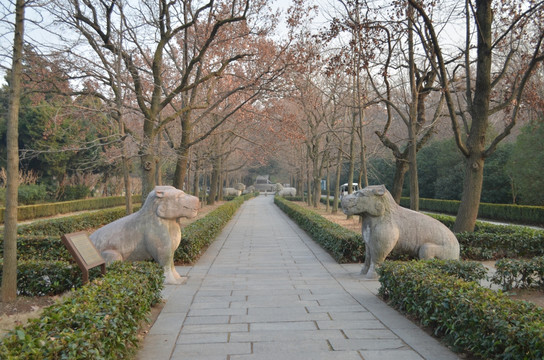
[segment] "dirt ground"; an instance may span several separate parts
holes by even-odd
[[[0,338],[4,336],[8,331],[14,328],[18,325],[24,325],[30,319],[40,317],[44,307],[49,306],[60,300],[62,296],[27,297],[18,296],[14,303],[5,303],[0,301]],[[225,202],[217,202],[213,205],[204,205],[199,211],[197,217],[190,219],[181,219],[180,222],[182,227],[203,217],[224,203]],[[149,319],[150,323],[143,326],[140,332],[140,338],[145,335],[160,312],[164,304],[159,304],[153,308]],[[67,214],[63,216],[74,215],[72,214]]]

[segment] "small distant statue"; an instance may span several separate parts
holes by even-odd
[[[292,187],[283,187],[282,189],[277,192],[277,195],[282,197],[286,197],[287,196],[292,197],[296,196],[296,188]]]
[[[243,191],[243,194],[254,193],[256,190],[255,186],[252,185],[248,187]]]
[[[398,205],[383,185],[369,186],[350,195],[345,195],[341,202],[343,212],[348,215],[359,215],[363,217],[362,234],[366,249],[364,265],[360,273],[369,279],[378,278],[374,268],[383,262],[392,250],[404,254],[416,256],[420,259],[459,259],[460,250],[458,241],[453,233],[443,224],[437,220],[421,213],[404,208]]]
[[[200,206],[199,199],[171,186],[157,186],[148,196],[141,209],[137,212],[115,221],[97,230],[89,236],[108,264],[114,261],[136,261],[153,259],[163,267],[165,276],[165,284],[182,284],[185,279],[178,274],[174,266],[173,256],[181,240],[181,230],[178,219],[183,217],[192,218],[196,216]]]
[[[234,188],[223,188],[223,196],[232,196],[237,197],[241,195],[242,191],[238,189]]]
[[[234,185],[234,189],[241,191],[243,193],[246,189],[246,188],[245,184],[241,183],[238,183]]]

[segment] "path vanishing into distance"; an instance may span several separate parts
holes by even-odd
[[[193,266],[177,267],[179,274],[188,276],[188,281],[182,285],[166,285],[163,294],[166,304],[147,335],[137,356],[139,360],[185,359],[190,360],[335,360],[363,359],[367,360],[458,359],[456,355],[376,296],[379,281],[362,280],[359,274],[361,264],[340,265],[293,222],[273,203],[273,196],[260,196],[244,203],[216,240]]]

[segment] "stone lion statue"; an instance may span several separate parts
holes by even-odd
[[[383,262],[392,250],[405,254],[416,256],[420,259],[459,259],[460,250],[458,241],[453,233],[443,224],[437,220],[421,213],[404,208],[398,205],[383,185],[369,186],[350,195],[344,196],[341,202],[343,212],[348,215],[359,215],[363,216],[362,235],[366,245],[365,260],[361,273],[369,279],[378,278],[374,268]]]
[[[174,253],[181,241],[181,229],[177,219],[184,217],[191,218],[196,216],[200,206],[199,199],[171,186],[157,186],[148,196],[141,209],[137,212],[117,220],[97,230],[90,235],[90,239],[101,253],[107,264],[117,260],[124,261],[136,261],[154,259],[164,268],[165,278],[165,284],[182,284],[185,279],[180,276],[175,269],[173,259]]]
[[[236,197],[241,195],[242,191],[238,189],[232,188],[223,188],[223,196],[234,196]]]
[[[282,189],[277,192],[277,195],[283,197],[290,196],[292,197],[296,196],[296,188],[292,187],[283,187]]]
[[[246,189],[246,188],[245,184],[241,183],[238,183],[234,185],[234,189],[238,190],[242,192]]]

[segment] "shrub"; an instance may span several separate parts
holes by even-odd
[[[17,291],[18,295],[27,296],[48,296],[60,294],[82,285],[82,275],[81,271],[77,266],[66,261],[47,261],[34,259],[30,261],[26,260],[18,260],[17,271]],[[90,272],[90,279],[93,279],[100,275],[100,268],[93,268]],[[0,280],[2,276],[2,269],[0,269]],[[0,266],[2,261],[0,259]]]
[[[326,250],[332,255],[335,260],[341,263],[364,261],[365,249],[361,234],[356,233],[328,220],[317,214],[298,205],[276,196],[274,200],[277,206],[282,210]]]
[[[47,196],[47,190],[45,185],[22,185],[18,187],[18,202],[25,205],[34,204],[39,202],[43,202]]]
[[[385,262],[378,270],[381,285],[379,293],[395,307],[418,318],[423,325],[431,328],[448,343],[458,350],[466,351],[484,359],[541,359],[544,355],[544,310],[530,303],[511,300],[504,294],[480,286],[474,282],[467,282],[445,274],[439,270],[428,266],[425,262]]]
[[[526,228],[516,227],[499,226],[495,225],[496,229],[491,229],[491,226],[487,226],[484,232],[480,229],[472,233],[460,233],[456,234],[461,246],[461,253],[464,258],[468,258],[476,260],[482,260],[504,258],[527,257],[544,256],[544,231]]]
[[[72,257],[67,250],[65,246],[61,241],[60,236],[49,236],[45,235],[37,236],[28,235],[26,236],[17,236],[17,254],[18,260],[31,260],[54,261],[59,260],[70,261]],[[0,258],[3,258],[3,242],[0,238]]]
[[[83,231],[100,227],[127,215],[124,207],[116,207],[118,208],[107,209],[94,212],[54,219],[37,221],[31,224],[18,226],[18,234],[23,235],[38,235],[61,236],[64,234],[79,231]]]
[[[515,223],[539,225],[544,225],[544,207],[540,206],[524,206],[508,204],[502,204],[480,203],[478,217],[486,219],[506,221]],[[449,200],[427,199],[421,198],[419,205],[421,210],[430,211],[454,215],[457,213],[460,201],[456,200]],[[409,207],[409,198],[402,198],[400,203],[402,206]]]
[[[434,259],[432,260],[422,260],[422,263],[431,268],[437,269],[446,274],[456,277],[465,281],[472,281],[479,282],[487,277],[487,270],[481,263],[473,261],[444,260]]]
[[[97,198],[51,203],[21,206],[18,207],[18,221],[33,219],[67,213],[81,211],[101,209],[124,205],[125,201],[124,197],[119,196],[117,197],[111,197]],[[136,194],[133,198],[133,203],[141,203],[141,196]],[[0,207],[0,222],[3,222],[4,213],[5,209]]]
[[[60,201],[68,201],[73,200],[84,199],[89,196],[90,196],[91,193],[90,188],[84,185],[74,185],[72,186],[64,186]]]
[[[0,344],[0,358],[5,359],[122,359],[131,358],[138,342],[137,333],[141,322],[145,320],[152,306],[160,301],[163,282],[163,271],[158,264],[149,262],[135,263],[124,262],[111,264],[106,276],[80,288],[62,302],[46,308],[39,319],[33,319],[24,327],[18,327],[9,333]]]
[[[491,280],[494,283],[500,286],[505,290],[509,290],[513,288],[528,288],[534,286],[544,289],[544,256],[528,260],[502,259],[495,263],[496,271]]]
[[[476,224],[474,232],[457,233],[456,236],[460,244],[461,252],[461,257],[466,259],[481,260],[497,259],[507,257],[529,257],[544,256],[544,231],[521,226],[509,225],[500,225],[478,221]],[[452,216],[429,214],[433,217],[443,223],[451,229],[456,219]]]

